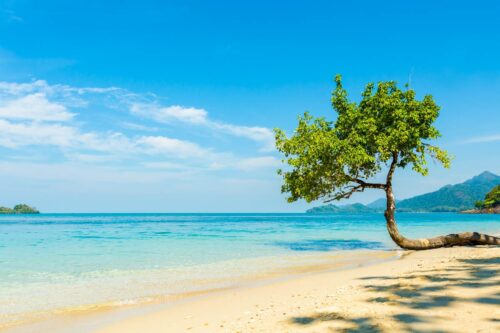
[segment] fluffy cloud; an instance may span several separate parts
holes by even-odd
[[[136,145],[143,148],[149,153],[154,154],[163,154],[168,156],[172,156],[180,158],[188,158],[192,157],[199,158],[206,158],[212,156],[212,151],[205,149],[194,143],[177,139],[165,137],[166,136],[144,136],[137,139]]]
[[[233,135],[246,138],[261,143],[262,146],[261,151],[271,151],[275,149],[274,140],[274,134],[270,129],[262,127],[257,127],[239,126],[230,124],[220,123],[212,123],[211,126],[220,130],[224,131]]]
[[[164,106],[159,103],[159,98],[153,94],[137,94],[118,87],[103,88],[89,87],[79,88],[66,85],[51,85],[41,79],[27,83],[0,82],[0,146],[13,150],[29,146],[49,146],[58,148],[68,160],[89,163],[115,162],[124,159],[139,160],[141,165],[151,168],[191,168],[205,168],[213,170],[224,168],[234,168],[242,170],[250,170],[277,165],[275,159],[269,156],[241,159],[236,156],[241,152],[218,152],[211,148],[195,142],[175,138],[170,135],[139,135],[145,131],[154,131],[159,134],[163,129],[170,133],[177,121],[192,126],[200,126],[218,135],[222,134],[245,138],[259,143],[262,152],[274,150],[274,139],[272,131],[266,127],[243,126],[212,120],[205,109],[176,105]],[[105,115],[104,119],[123,118],[117,122],[106,124],[84,121],[80,118],[88,111],[95,112],[99,115]],[[151,120],[156,123],[155,128],[144,124],[143,119]],[[132,131],[132,133],[123,132],[119,129]],[[110,117],[104,112],[111,112]]]
[[[243,126],[226,123],[209,119],[207,110],[190,107],[185,107],[177,105],[171,106],[160,106],[157,102],[149,103],[134,103],[130,103],[130,112],[135,115],[153,120],[160,123],[164,123],[181,122],[189,124],[202,126],[218,132],[249,139],[262,145],[261,151],[272,151],[274,148],[274,133],[269,129],[264,127],[248,126]]]
[[[161,123],[170,123],[173,121],[177,121],[195,124],[203,124],[207,122],[207,111],[200,109],[189,107],[183,107],[178,105],[163,107],[154,104],[132,103],[130,107],[131,113],[140,116],[152,119]]]
[[[9,95],[16,96],[30,94],[36,92],[45,92],[50,88],[46,81],[41,80],[38,80],[27,83],[4,82],[0,82],[0,95]]]
[[[74,146],[78,131],[75,128],[58,124],[46,124],[34,122],[25,124],[26,123],[14,123],[0,119],[0,146],[11,148],[21,147],[31,145],[51,145],[63,148]]]
[[[121,133],[115,132],[98,133],[96,132],[83,132],[74,127],[58,124],[39,123],[35,122],[26,124],[22,123],[14,123],[0,119],[0,145],[9,148],[15,148],[34,145],[43,146],[54,146],[68,150],[81,150],[107,153],[117,155],[121,154],[130,155],[137,155],[144,154],[155,155],[159,154],[164,156],[178,158],[209,158],[213,156],[212,150],[205,149],[194,143],[164,136],[141,136],[130,138]]]
[[[74,114],[68,112],[65,106],[60,104],[49,101],[44,93],[34,93],[16,99],[10,100],[0,105],[0,118],[13,119],[40,121],[63,122],[69,121],[73,118]]]

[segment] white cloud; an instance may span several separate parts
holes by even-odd
[[[136,144],[141,148],[145,149],[145,151],[151,154],[164,154],[180,158],[187,158],[192,157],[203,158],[212,157],[212,151],[205,149],[194,143],[187,141],[161,136],[144,136],[137,139]]]
[[[115,132],[107,132],[103,133],[93,132],[83,132],[75,127],[66,125],[40,122],[22,123],[15,123],[0,119],[0,146],[11,148],[15,148],[27,146],[53,146],[66,150],[88,150],[115,154],[124,153],[130,154],[135,152],[135,142],[122,134]]]
[[[467,139],[467,140],[462,141],[463,144],[480,143],[483,143],[500,141],[500,134],[495,134],[493,135],[476,137]]]
[[[45,91],[50,88],[46,81],[42,80],[37,80],[27,83],[4,82],[0,82],[0,93],[5,94],[16,96],[34,93],[35,92],[40,92]]]
[[[271,151],[275,149],[275,144],[274,133],[270,129],[262,127],[254,127],[231,125],[233,124],[217,123],[216,122],[211,125],[220,130],[224,131],[233,135],[246,138],[258,142],[262,144],[262,151]]]
[[[125,90],[117,87],[108,87],[104,88],[100,87],[73,87],[68,85],[58,84],[50,85],[44,80],[35,80],[27,83],[5,82],[6,81],[0,82],[0,93],[16,96],[40,92],[49,95],[61,95],[73,93],[79,94],[92,93],[102,94],[105,93],[121,92],[125,93]]]
[[[16,149],[28,146],[49,146],[58,148],[63,156],[72,162],[99,163],[122,161],[128,159],[148,168],[161,169],[212,170],[229,169],[250,170],[277,165],[275,159],[269,156],[250,158],[241,160],[237,158],[237,154],[220,152],[197,143],[172,137],[171,135],[144,135],[146,131],[173,130],[164,126],[152,127],[135,123],[130,114],[152,120],[160,124],[174,124],[180,122],[194,126],[200,126],[215,133],[245,138],[259,143],[262,151],[271,151],[274,147],[274,137],[271,129],[254,126],[243,126],[211,120],[204,109],[177,105],[163,106],[159,103],[159,98],[153,94],[137,94],[121,88],[113,87],[106,88],[90,87],[79,88],[66,85],[51,85],[41,79],[27,83],[0,82],[0,113],[0,146]],[[127,112],[118,115],[119,122],[109,124],[88,122],[88,117],[78,116],[75,110],[81,113],[89,111],[105,116],[104,112]],[[119,128],[126,128],[137,132],[133,134],[120,133]],[[109,117],[104,117],[99,119],[117,119],[114,113]]]
[[[74,141],[78,134],[76,128],[58,124],[31,123],[27,124],[23,123],[12,123],[8,121],[0,119],[0,146],[11,148],[14,148],[31,145],[51,145],[63,148],[74,146]]]
[[[38,121],[42,121],[63,122],[71,120],[73,118],[74,114],[67,111],[66,107],[57,103],[51,102],[47,99],[46,95],[42,93],[34,93],[12,100],[6,102],[0,105],[0,118],[13,119],[18,119]]]
[[[156,103],[138,103],[134,102],[130,104],[130,112],[135,115],[150,119],[160,123],[170,123],[174,121],[182,122],[194,125],[201,125],[207,128],[220,132],[226,133],[235,136],[246,138],[259,143],[262,145],[261,151],[270,151],[274,150],[274,134],[269,128],[253,126],[242,126],[215,121],[209,119],[207,110],[176,105],[164,107],[160,106]]]
[[[206,110],[202,108],[188,107],[178,105],[162,106],[157,95],[151,93],[137,94],[118,87],[101,88],[97,87],[85,87],[81,88],[64,85],[49,85],[46,81],[38,80],[28,83],[18,83],[0,82],[0,96],[17,97],[27,98],[28,96],[35,101],[26,100],[18,102],[48,103],[56,109],[49,109],[41,115],[46,119],[61,120],[68,120],[73,115],[64,109],[65,113],[61,112],[62,108],[73,107],[85,107],[90,102],[84,97],[88,94],[96,95],[111,108],[120,110],[125,108],[133,115],[148,119],[164,124],[169,124],[180,122],[192,125],[203,126],[213,131],[248,139],[261,144],[261,151],[272,151],[274,147],[274,135],[271,129],[257,126],[246,126],[217,121],[210,119]],[[28,116],[34,111],[28,111],[35,108],[25,108]],[[49,104],[44,106],[48,108]]]
[[[157,127],[152,127],[130,122],[122,122],[120,125],[124,128],[138,131],[155,132],[159,130]]]
[[[60,124],[42,123],[33,122],[28,124],[22,123],[14,123],[0,119],[0,145],[11,149],[27,146],[53,146],[62,149],[70,158],[88,162],[92,160],[99,161],[110,160],[110,157],[128,157],[146,155],[172,159],[196,159],[200,164],[203,160],[207,165],[213,163],[214,159],[220,158],[223,154],[217,154],[192,142],[163,136],[150,136],[128,137],[118,132],[83,132],[75,127]],[[89,152],[105,153],[108,157],[101,155],[89,154]]]
[[[136,145],[133,139],[130,138],[119,132],[106,132],[102,133],[94,132],[78,132],[74,139],[75,145],[73,148],[78,149],[82,149],[108,153],[115,155],[133,155],[136,151]]]
[[[155,104],[136,103],[132,103],[130,107],[131,113],[140,116],[152,119],[161,123],[169,123],[173,121],[179,121],[194,124],[202,124],[207,122],[207,114],[206,110],[189,107],[184,107],[176,105],[165,107],[161,107]]]

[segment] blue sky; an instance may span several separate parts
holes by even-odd
[[[445,184],[460,182],[485,170],[500,174],[500,3],[496,1],[356,1],[247,1],[13,1],[0,1],[0,181],[4,190],[0,197],[0,206],[26,202],[48,212],[206,212],[303,211],[308,205],[302,202],[287,204],[279,192],[280,179],[275,172],[280,159],[272,145],[272,128],[280,127],[293,132],[297,115],[307,110],[316,115],[334,117],[329,104],[333,75],[341,73],[353,99],[358,99],[364,84],[371,81],[396,80],[402,84],[409,81],[418,94],[432,93],[442,109],[437,125],[444,135],[438,142],[455,157],[450,171],[432,165],[430,176],[422,177],[407,171],[397,171],[396,194],[403,198],[433,190]],[[381,193],[373,191],[353,197],[352,201],[366,202],[381,197]]]

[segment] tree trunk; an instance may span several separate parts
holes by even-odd
[[[386,219],[388,231],[393,241],[399,246],[404,249],[413,250],[423,250],[444,247],[475,245],[500,245],[500,238],[476,232],[467,232],[436,237],[432,238],[416,239],[408,239],[401,235],[398,230],[395,219],[395,202],[391,184],[389,180],[386,189],[387,207],[384,215]]]

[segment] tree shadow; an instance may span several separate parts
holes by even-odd
[[[299,317],[292,317],[290,320],[291,323],[304,326],[322,322],[327,322],[332,321],[343,322],[350,325],[352,327],[343,328],[341,332],[364,332],[383,333],[383,331],[373,322],[371,318],[362,316],[356,317],[350,317],[348,318],[333,312],[326,312],[309,316]]]
[[[304,327],[321,324],[329,332],[372,332],[376,333],[395,332],[426,332],[449,333],[453,330],[432,330],[432,322],[443,319],[435,309],[445,309],[457,303],[472,304],[500,305],[500,292],[495,293],[480,297],[464,296],[450,291],[453,287],[469,288],[479,295],[481,289],[500,285],[499,277],[500,257],[485,259],[460,259],[443,269],[426,269],[418,270],[413,273],[399,276],[373,276],[361,278],[364,282],[361,288],[375,294],[362,302],[367,305],[377,303],[387,308],[383,316],[349,315],[349,311],[327,311],[304,316],[290,317],[289,323],[300,327]],[[398,326],[397,331],[384,324],[384,320],[393,322]],[[499,319],[491,318],[487,322],[500,323]]]

